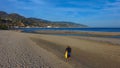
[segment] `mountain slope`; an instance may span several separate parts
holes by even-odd
[[[13,26],[25,27],[26,26],[37,27],[35,26],[40,27],[48,27],[46,26],[55,27],[87,27],[87,26],[82,24],[78,24],[71,22],[57,21],[59,22],[50,21],[42,19],[34,18],[27,18],[16,13],[13,13],[9,14],[3,11],[0,11],[0,20],[9,20],[13,22],[7,22],[7,24],[12,24]],[[3,21],[0,21],[0,23],[3,23]],[[22,23],[22,26],[21,25]]]

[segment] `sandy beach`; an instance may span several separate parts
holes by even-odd
[[[120,43],[119,39],[111,38],[92,37],[73,36],[62,36],[50,35],[40,34],[24,33],[12,31],[2,31],[1,29],[0,34],[0,68],[39,68],[120,68]],[[68,45],[71,46],[72,50],[72,55],[71,59],[67,64],[65,61],[64,57],[64,53],[65,49]],[[112,35],[116,35],[115,33],[111,33]],[[100,35],[105,35],[102,33],[100,33]],[[118,33],[117,35],[119,35]]]
[[[36,43],[32,41],[28,35],[23,33],[11,31],[0,31],[0,68],[74,68],[71,65],[67,64],[63,61],[58,58],[57,56],[52,53],[47,51],[47,50],[42,48],[36,44]]]

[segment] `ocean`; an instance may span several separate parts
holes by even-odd
[[[62,30],[66,31],[64,30],[71,31],[85,31],[98,32],[120,32],[120,28],[16,28],[17,30],[21,30],[25,32],[32,32],[42,30],[59,30],[64,31]]]

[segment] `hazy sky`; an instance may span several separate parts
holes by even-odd
[[[52,21],[67,21],[79,23],[87,25],[93,27],[120,27],[120,0],[0,0],[0,11],[5,11],[9,13],[18,13],[26,17],[33,17],[40,18]]]

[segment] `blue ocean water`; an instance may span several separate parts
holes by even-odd
[[[32,32],[40,30],[60,30],[63,31],[61,30],[74,31],[86,31],[99,32],[120,32],[120,28],[15,28],[21,30],[25,32]]]

